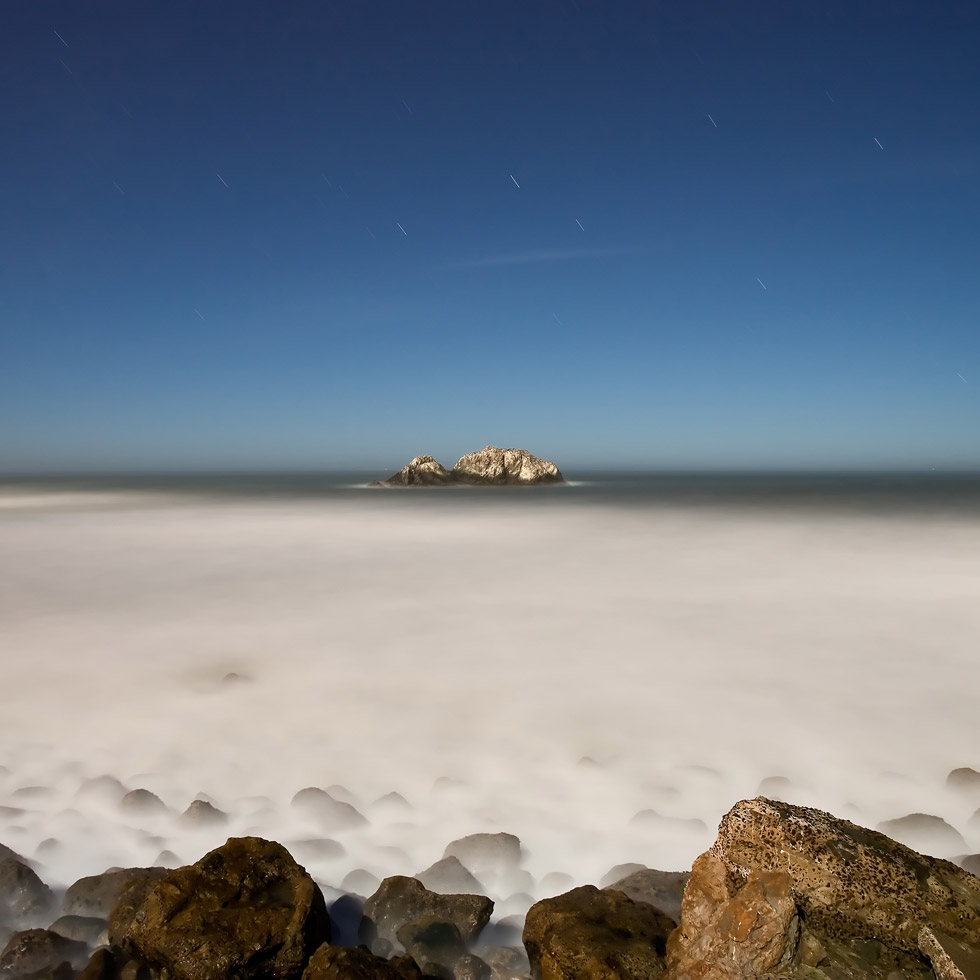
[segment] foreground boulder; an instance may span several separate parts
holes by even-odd
[[[218,978],[288,980],[300,977],[312,953],[331,937],[324,897],[313,880],[280,844],[253,837],[232,838],[194,864],[169,872],[151,888],[124,935],[122,946],[128,953],[154,967],[165,970],[173,980],[214,980]]]
[[[440,921],[455,926],[465,944],[472,943],[490,920],[494,905],[492,899],[476,894],[438,894],[425,888],[417,879],[401,876],[393,876],[383,880],[379,889],[364,903],[360,934],[361,941],[370,947],[372,951],[385,956],[401,945],[398,934],[402,927],[427,917],[429,922]]]
[[[620,891],[601,891],[593,886],[582,886],[563,895],[537,902],[527,913],[523,936],[534,980],[652,980],[664,974],[667,939],[675,925],[674,921],[650,905],[634,901]]]
[[[865,829],[819,810],[758,798],[738,803],[721,821],[716,842],[709,851],[721,861],[731,886],[740,886],[753,871],[782,871],[790,876],[794,898],[809,924],[830,936],[860,939],[870,937],[898,949],[917,953],[919,928],[928,924],[953,938],[971,944],[980,944],[980,880],[948,861],[922,855],[876,831]]]
[[[563,482],[564,478],[555,463],[540,459],[523,449],[504,449],[488,446],[480,451],[463,455],[451,472],[457,480],[464,483],[526,485]]]
[[[927,955],[941,980],[961,980],[948,964],[970,962],[969,951],[980,950],[980,881],[947,861],[923,856],[877,832],[860,827],[818,810],[758,798],[738,803],[722,820],[715,844],[695,861],[682,901],[680,925],[670,938],[667,951],[668,980],[741,980],[771,973],[803,980],[888,980],[896,971],[909,980],[931,978]],[[943,977],[937,963],[949,968]]]

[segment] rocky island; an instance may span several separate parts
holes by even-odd
[[[463,455],[450,472],[431,456],[425,455],[416,457],[397,473],[386,480],[371,482],[372,487],[439,486],[464,485],[517,485],[524,486],[563,483],[564,479],[558,467],[552,462],[540,459],[525,450],[488,446],[484,449]]]

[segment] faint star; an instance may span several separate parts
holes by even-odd
[[[711,114],[708,114],[708,117],[714,127],[717,128],[717,124],[713,118]]]
[[[222,176],[218,173],[216,171],[216,175],[218,178],[226,188],[229,187],[229,186]]]
[[[64,39],[57,30],[52,31],[56,36],[66,48],[70,47]]]

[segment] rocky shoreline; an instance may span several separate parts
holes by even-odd
[[[980,879],[966,869],[977,856],[965,856],[954,862],[924,855],[886,835],[814,809],[761,796],[739,802],[722,818],[715,842],[695,860],[690,872],[666,872],[635,865],[612,869],[607,880],[541,899],[525,915],[493,920],[494,903],[485,893],[534,888],[522,866],[522,842],[509,833],[472,834],[449,843],[440,861],[416,877],[388,876],[367,896],[355,886],[374,883],[368,875],[331,901],[285,845],[258,837],[232,837],[190,866],[118,869],[77,880],[60,896],[40,879],[29,860],[0,844],[0,980],[260,980],[416,980],[422,976],[445,980],[735,980],[780,977],[802,980],[973,980],[980,975]],[[950,783],[980,784],[980,773],[965,768],[950,773]],[[919,813],[902,819],[920,824],[939,819]],[[308,805],[321,804],[324,791],[311,789]],[[216,818],[201,807],[194,819]]]
[[[452,469],[448,470],[431,456],[425,455],[415,457],[397,473],[383,481],[373,481],[369,486],[380,487],[457,486],[463,485],[478,486],[525,486],[562,483],[565,479],[555,464],[537,457],[523,449],[502,449],[488,445],[484,449],[463,455]]]

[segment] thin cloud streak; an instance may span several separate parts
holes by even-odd
[[[580,249],[540,249],[496,255],[464,260],[453,263],[454,267],[477,268],[500,266],[564,262],[587,258],[598,258],[624,254],[629,250],[621,248],[584,248]]]

